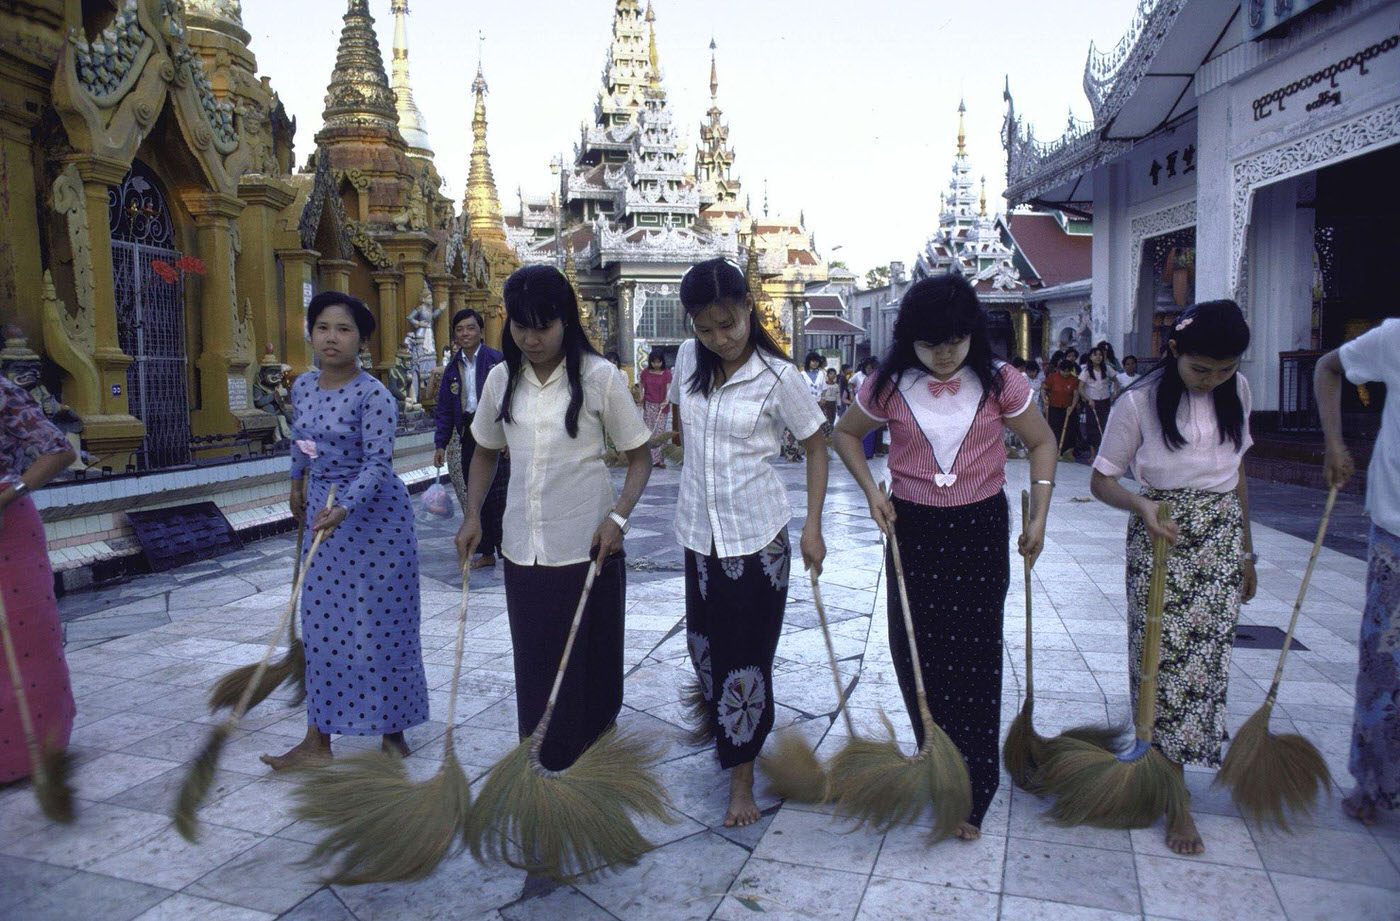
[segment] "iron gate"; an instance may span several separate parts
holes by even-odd
[[[138,162],[119,187],[113,187],[109,194],[114,290],[118,316],[119,348],[134,359],[126,374],[129,409],[147,428],[138,464],[141,469],[157,469],[191,462],[183,285],[182,274],[175,268],[182,255],[170,246],[174,241],[173,224],[164,201],[144,166]]]

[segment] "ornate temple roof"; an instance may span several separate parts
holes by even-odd
[[[728,144],[729,130],[717,101],[718,79],[715,53],[717,43],[712,39],[710,43],[711,56],[710,87],[711,102],[706,121],[701,123],[700,132],[701,142],[696,155],[694,174],[702,206],[706,207],[717,204],[737,204],[741,186],[739,180],[732,175],[735,152]]]
[[[485,107],[485,98],[488,88],[479,62],[477,73],[472,86],[475,101],[472,125],[473,141],[468,179],[463,204],[463,210],[473,238],[505,241],[506,235],[500,202],[491,166],[487,144],[487,123]]]
[[[336,61],[325,99],[324,128],[363,125],[372,125],[396,129],[399,118],[395,103],[395,97],[384,69],[383,62],[367,0],[348,0]]]
[[[414,100],[409,71],[407,31],[408,0],[391,0],[391,10],[395,19],[394,45],[392,51],[392,87],[400,132],[413,154],[432,158],[433,152],[428,136],[425,118]]]
[[[1007,230],[1040,285],[1049,287],[1092,277],[1092,235],[1067,233],[1056,214],[1020,211],[1011,213],[1005,220]]]

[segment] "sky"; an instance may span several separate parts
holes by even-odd
[[[692,155],[709,102],[709,41],[717,42],[720,106],[729,125],[737,174],[756,211],[761,211],[766,181],[770,214],[796,218],[801,211],[821,253],[859,272],[898,259],[910,264],[937,223],[938,194],[947,186],[956,145],[958,101],[966,99],[967,148],[976,175],[987,175],[989,210],[1004,210],[1003,83],[1008,76],[1017,111],[1046,141],[1062,134],[1068,112],[1091,117],[1081,81],[1090,41],[1110,49],[1128,28],[1137,0],[1080,0],[1073,4],[1004,0],[950,3],[945,0],[654,0],[659,58],[670,107]],[[611,35],[613,0],[514,0],[488,3],[453,0],[410,0],[408,31],[412,83],[449,196],[460,202],[470,158],[472,101],[470,90],[480,52],[488,85],[488,142],[504,212],[518,210],[517,188],[540,195],[550,190],[549,161],[561,153],[571,162],[581,119],[591,120]],[[304,164],[319,128],[345,10],[345,0],[244,0],[242,15],[258,65],[297,122],[296,160]],[[369,0],[388,72],[394,27],[387,0]]]

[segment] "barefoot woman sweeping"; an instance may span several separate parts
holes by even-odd
[[[730,772],[729,806],[723,820],[724,826],[747,826],[760,818],[753,794],[754,761],[772,727],[775,711],[772,689],[772,668],[786,605],[791,554],[787,525],[792,513],[784,487],[767,460],[779,452],[785,428],[803,443],[807,460],[807,514],[799,545],[805,567],[819,571],[826,552],[820,525],[828,474],[828,458],[822,430],[823,417],[802,376],[763,329],[740,268],[721,258],[694,265],[681,280],[680,297],[696,336],[681,345],[669,400],[678,407],[685,454],[676,519],[677,536],[685,548],[687,641],[699,683],[697,730],[714,737],[721,768]]]
[[[397,411],[394,399],[380,382],[358,367],[358,353],[375,328],[374,316],[359,299],[339,292],[322,292],[308,306],[307,326],[320,369],[300,375],[293,386],[292,511],[299,520],[307,508],[319,509],[312,530],[329,534],[305,579],[301,609],[306,660],[307,736],[281,756],[263,755],[261,760],[275,770],[316,767],[330,761],[333,734],[382,735],[384,750],[408,755],[403,731],[428,720],[428,701],[420,644],[419,571],[412,508],[406,488],[392,470]],[[323,509],[331,485],[339,487],[334,507]],[[303,484],[308,470],[313,475],[309,495]]]
[[[1019,540],[1019,551],[1033,562],[1041,552],[1056,463],[1056,439],[1036,407],[1026,376],[992,356],[985,317],[974,290],[961,276],[947,275],[918,281],[904,296],[894,328],[894,341],[878,372],[865,381],[837,429],[836,450],[866,495],[872,517],[884,532],[894,531],[901,549],[919,661],[934,722],[943,728],[965,758],[972,787],[972,810],[955,833],[966,841],[979,837],[982,820],[999,784],[999,760],[1003,609],[1009,584],[1009,514],[1005,494],[1005,426],[1018,435],[1030,451],[1032,495],[1030,520]],[[889,592],[888,613],[894,665],[919,746],[924,745],[924,729],[916,701],[914,673],[898,592]],[[860,440],[881,425],[889,426],[893,500],[882,494],[874,481]],[[893,557],[886,561],[890,584],[897,584]]]
[[[1229,664],[1240,603],[1252,599],[1256,585],[1242,457],[1252,443],[1248,426],[1251,397],[1246,377],[1238,373],[1240,357],[1249,344],[1250,330],[1233,300],[1195,304],[1176,323],[1159,367],[1128,388],[1113,405],[1091,479],[1091,492],[1104,503],[1131,513],[1127,536],[1127,585],[1132,705],[1135,710],[1152,562],[1151,538],[1164,536],[1172,546],[1166,575],[1157,699],[1152,742],[1179,770],[1187,763],[1219,768],[1225,725]],[[1179,855],[1199,854],[1205,849],[1189,811],[1166,829],[1166,845]],[[1157,506],[1169,502],[1173,521],[1164,526],[1157,522]],[[1143,492],[1129,492],[1117,480],[1130,471]]]

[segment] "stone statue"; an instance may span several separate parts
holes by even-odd
[[[444,310],[446,306],[434,308],[432,292],[429,286],[425,283],[419,305],[407,316],[410,331],[403,343],[409,350],[413,375],[413,398],[419,402],[423,384],[438,365],[433,328],[434,321]]]
[[[419,408],[413,398],[413,378],[412,357],[407,345],[402,345],[398,351],[395,364],[388,373],[386,384],[398,405],[401,420],[405,418],[409,412]]]
[[[291,410],[285,376],[290,367],[282,363],[276,358],[273,344],[268,344],[265,349],[254,386],[253,402],[255,407],[275,417],[277,438],[279,443],[290,439]]]
[[[28,348],[27,340],[19,326],[8,325],[3,328],[4,348],[0,352],[0,374],[28,392],[48,419],[65,434],[80,432],[83,427],[80,419],[71,408],[57,399],[42,382],[40,356]]]

